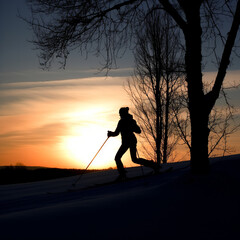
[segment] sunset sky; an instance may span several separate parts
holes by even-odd
[[[129,106],[131,111],[131,103],[123,86],[132,73],[134,65],[133,58],[129,51],[118,63],[119,69],[111,71],[108,77],[98,71],[102,60],[90,55],[86,57],[77,52],[72,53],[69,57],[65,71],[56,64],[47,72],[40,69],[36,51],[33,50],[33,45],[27,41],[32,39],[32,33],[24,22],[17,17],[18,11],[22,14],[28,15],[29,13],[24,0],[0,0],[0,7],[0,91],[0,166],[22,164],[29,166],[64,167],[69,168],[85,168],[107,137],[107,130],[115,130],[119,118],[118,111],[121,106]],[[116,138],[110,138],[94,162],[91,168],[106,168],[115,166],[114,157],[117,150],[121,143],[120,136]],[[238,60],[231,68],[227,76],[226,84],[234,82],[237,86],[240,82],[240,61]],[[240,109],[240,89],[228,89],[231,104],[235,106],[238,116],[237,121],[239,121]],[[233,135],[229,140],[230,145],[235,149],[235,153],[240,153],[240,136],[239,132]],[[208,79],[212,79],[215,73],[211,69],[203,75]],[[123,159],[125,166],[134,166],[127,155]],[[181,149],[178,160],[185,156],[187,161],[189,156]],[[218,104],[222,104],[221,99]]]

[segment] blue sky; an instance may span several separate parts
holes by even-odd
[[[87,77],[103,76],[106,72],[100,73],[99,70],[101,67],[100,63],[102,60],[90,54],[86,59],[86,55],[82,55],[77,51],[70,54],[65,70],[59,68],[59,64],[54,64],[50,71],[44,71],[40,68],[38,58],[38,51],[34,49],[33,44],[29,42],[32,38],[32,32],[28,25],[17,16],[19,12],[23,16],[29,16],[29,12],[25,0],[0,0],[0,48],[1,53],[0,60],[0,81],[3,82],[28,81],[33,81],[33,73],[35,81],[58,80]],[[111,71],[111,75],[120,76],[125,76],[130,74],[133,66],[131,54],[128,54],[126,58],[123,59],[119,59],[119,65],[121,69]]]
[[[28,25],[23,21],[17,17],[19,12],[22,16],[31,16],[25,0],[0,0],[0,49],[1,53],[0,60],[0,81],[3,82],[28,81],[33,81],[33,73],[34,75],[34,81],[57,80],[88,77],[102,76],[106,73],[99,73],[98,69],[101,68],[100,62],[104,60],[96,57],[96,56],[89,54],[87,60],[85,55],[81,55],[77,50],[70,54],[65,70],[59,68],[59,64],[54,64],[50,71],[44,71],[40,69],[38,58],[38,50],[33,50],[34,46],[29,41],[33,37],[32,32]],[[119,69],[111,71],[109,75],[116,76],[127,76],[131,74],[134,63],[131,51],[127,52],[123,58],[118,60]],[[240,59],[232,55],[234,58],[234,62],[229,68],[229,70],[240,70]],[[205,71],[213,71],[214,69],[211,60],[208,60],[207,64],[205,67]],[[240,33],[238,39],[238,43],[240,43]]]

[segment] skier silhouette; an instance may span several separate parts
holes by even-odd
[[[122,144],[119,149],[115,157],[115,159],[117,167],[119,174],[119,176],[117,180],[124,180],[126,177],[126,172],[124,168],[122,163],[121,158],[128,149],[130,149],[130,153],[132,161],[135,163],[148,167],[153,168],[156,172],[159,170],[160,166],[156,163],[153,161],[149,161],[145,159],[141,158],[137,158],[136,154],[137,148],[136,149],[137,144],[137,140],[135,134],[133,133],[138,133],[138,134],[142,133],[140,128],[137,124],[132,115],[128,113],[129,109],[128,107],[122,107],[124,108],[120,108],[119,113],[121,119],[119,121],[116,129],[114,132],[110,131],[108,131],[108,137],[113,137],[118,136],[120,132],[121,134],[122,140]]]

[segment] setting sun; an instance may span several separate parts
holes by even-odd
[[[94,125],[90,125],[80,130],[77,127],[71,131],[74,132],[78,135],[67,136],[63,137],[62,144],[62,148],[65,149],[66,158],[71,159],[75,166],[77,164],[81,168],[85,168],[97,152],[107,138],[107,129],[100,126]],[[90,168],[106,168],[110,167],[114,165],[114,158],[116,151],[120,144],[119,141],[121,139],[111,139],[111,141],[109,140],[101,150],[95,160],[91,165]]]

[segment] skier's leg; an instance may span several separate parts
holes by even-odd
[[[136,144],[132,144],[130,147],[130,152],[131,158],[134,163],[146,166],[152,165],[151,164],[150,165],[151,161],[148,161],[142,158],[137,158],[136,153],[137,151]]]
[[[158,164],[151,160],[147,160],[142,158],[137,158],[136,153],[137,149],[136,148],[136,144],[134,144],[130,146],[130,151],[131,157],[133,162],[144,166],[152,168],[157,172],[159,169],[160,168]]]
[[[117,166],[118,171],[120,175],[120,176],[125,177],[126,175],[125,170],[122,163],[121,158],[126,151],[127,151],[128,147],[129,146],[121,145],[115,157],[115,161]]]

